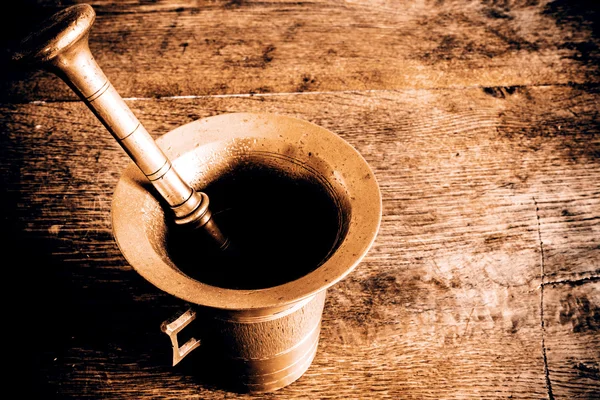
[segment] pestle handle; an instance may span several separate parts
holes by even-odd
[[[46,20],[37,31],[23,39],[20,48],[13,56],[14,61],[42,67],[54,73],[63,79],[97,117],[148,179],[170,207],[174,214],[175,222],[180,225],[192,224],[197,227],[203,227],[217,242],[221,248],[225,248],[228,242],[213,221],[208,206],[208,196],[204,193],[196,191],[182,179],[166,156],[120,96],[96,62],[90,51],[88,43],[89,32],[95,19],[95,12],[89,4],[80,4],[63,9]]]

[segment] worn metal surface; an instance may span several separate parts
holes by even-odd
[[[322,314],[326,293],[325,289],[317,294],[277,312],[258,316],[227,312],[222,310],[201,307],[194,310],[188,310],[180,316],[186,320],[190,312],[199,316],[185,327],[186,333],[193,336],[174,355],[178,362],[188,353],[198,347],[198,351],[190,356],[191,369],[197,368],[196,373],[203,376],[205,380],[222,389],[238,392],[271,392],[284,387],[299,379],[310,366],[317,352],[320,334]],[[173,332],[169,334],[172,339],[178,334]]]
[[[157,287],[191,303],[257,315],[270,314],[276,310],[315,294],[343,279],[360,261],[375,240],[381,217],[381,197],[377,182],[369,166],[360,154],[340,137],[321,127],[292,117],[264,114],[233,113],[199,120],[180,127],[159,138],[157,142],[171,155],[175,165],[192,185],[207,185],[225,175],[241,164],[254,164],[271,167],[294,180],[312,179],[335,199],[337,231],[328,246],[335,251],[326,250],[313,267],[317,267],[296,280],[260,290],[243,290],[207,285],[181,274],[166,244],[169,240],[169,226],[160,205],[143,184],[143,178],[137,169],[131,166],[125,170],[115,190],[112,205],[112,222],[116,240],[125,257],[138,272]],[[280,269],[284,269],[302,252],[310,252],[310,248],[291,248],[298,254],[287,254],[280,262]],[[237,197],[274,195],[281,187],[273,186],[265,193],[236,193]],[[277,251],[265,240],[260,249],[267,263],[270,253]],[[306,227],[292,226],[287,227],[290,233],[301,228],[303,235],[316,235]],[[250,238],[257,228],[245,225],[242,237]],[[288,218],[302,210],[291,207],[287,210]],[[197,260],[198,269],[208,268],[200,256]],[[189,251],[200,253],[201,243]],[[258,269],[261,265],[249,265],[248,270]],[[306,203],[303,208],[312,208],[314,204]]]
[[[208,309],[204,322],[207,346],[213,353],[211,359],[225,358],[239,361],[223,362],[227,366],[221,376],[227,386],[253,391],[268,391],[278,389],[299,378],[309,366],[316,352],[325,290],[342,279],[355,268],[367,252],[375,239],[381,219],[381,196],[377,182],[368,164],[356,150],[336,135],[320,127],[295,118],[265,114],[242,114],[217,116],[189,123],[170,132],[157,141],[167,152],[186,180],[196,185],[208,185],[225,175],[232,174],[232,185],[236,186],[239,165],[267,167],[294,181],[311,181],[329,195],[335,205],[330,211],[335,213],[336,231],[312,265],[298,265],[293,262],[300,254],[313,251],[312,246],[307,247],[297,240],[288,247],[289,251],[278,255],[273,240],[263,241],[260,249],[251,249],[259,256],[253,258],[243,255],[236,261],[259,286],[255,289],[231,288],[230,283],[240,271],[237,265],[227,265],[221,258],[212,263],[202,257],[207,252],[200,241],[186,248],[193,259],[193,270],[220,269],[225,277],[216,284],[195,278],[178,263],[168,244],[171,233],[162,208],[144,184],[143,177],[133,165],[126,169],[116,188],[112,205],[112,222],[116,241],[131,266],[159,289],[193,304]],[[308,226],[296,225],[292,216],[302,211],[297,206],[310,210],[321,206],[310,199],[298,205],[290,200],[278,218],[289,219],[289,226],[271,233],[293,240],[292,232],[315,237],[315,231],[325,229],[318,220]],[[242,220],[232,220],[231,225],[242,224],[235,242],[243,243],[256,234],[257,227]],[[279,185],[274,185],[259,193],[246,192],[242,189],[229,193],[234,196],[273,196],[284,189]],[[280,278],[274,286],[264,285],[283,270],[299,268],[307,272],[295,273],[291,279]],[[268,210],[264,210],[255,223],[269,225]],[[221,322],[219,328],[213,326],[212,314]],[[264,269],[261,263],[269,264],[269,259],[274,257],[276,261]],[[216,201],[215,210],[228,208]],[[237,362],[245,365],[241,372]],[[289,323],[291,317],[298,323]]]

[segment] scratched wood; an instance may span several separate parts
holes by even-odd
[[[226,0],[130,1],[89,0],[99,15],[89,38],[92,51],[117,89],[126,97],[158,97],[237,93],[291,92],[484,86],[488,87],[598,82],[599,48],[597,7],[591,4],[561,0],[474,1],[442,0],[393,2],[384,0],[314,1],[309,2]],[[0,85],[0,100],[14,102],[50,99],[74,99],[68,88],[56,89],[56,78],[50,74],[10,69],[11,78]],[[76,1],[30,1],[6,4],[3,40],[9,50],[31,21]]]
[[[337,132],[359,150],[375,170],[385,201],[381,232],[371,252],[356,271],[329,291],[319,352],[311,368],[298,382],[267,398],[599,398],[599,222],[598,15],[593,3],[559,1],[453,1],[409,2],[363,1],[333,2],[165,1],[91,2],[99,15],[91,36],[91,49],[119,91],[126,97],[171,99],[129,102],[140,118],[157,136],[199,117],[235,111],[278,112],[305,118]],[[169,344],[157,325],[183,305],[153,288],[128,267],[112,239],[109,214],[112,191],[127,158],[81,104],[60,102],[74,97],[63,84],[48,74],[13,70],[3,62],[4,77],[0,96],[2,220],[9,237],[2,243],[7,260],[14,254],[26,268],[10,269],[8,282],[26,282],[22,293],[37,305],[32,313],[9,319],[22,328],[32,387],[44,398],[245,398],[210,387],[191,363],[169,368]],[[15,34],[25,30],[15,19],[33,19],[58,6],[56,1],[22,1],[3,14],[3,43],[14,44]],[[172,99],[179,95],[218,95],[230,93],[267,93],[255,97]],[[358,92],[284,95],[280,92],[335,92]],[[49,100],[44,104],[16,104],[33,100]]]
[[[156,137],[184,123],[212,115],[238,111],[280,113],[306,119],[332,130],[357,148],[373,168],[383,194],[383,219],[379,236],[364,262],[347,278],[328,292],[319,351],[313,365],[299,381],[270,396],[239,396],[209,386],[190,362],[180,368],[168,367],[169,343],[157,326],[184,305],[147,284],[124,262],[110,233],[110,199],[121,170],[129,163],[123,152],[83,105],[77,101],[0,105],[3,220],[10,232],[5,254],[16,254],[29,269],[12,271],[16,279],[28,278],[28,297],[38,304],[35,323],[55,327],[40,338],[30,332],[38,391],[47,397],[55,393],[62,398],[324,398],[422,398],[594,398],[598,393],[599,369],[598,303],[600,208],[600,149],[597,86],[542,86],[442,89],[414,89],[354,93],[308,94],[129,101],[131,108]]]
[[[577,398],[596,399],[600,393],[599,367],[600,363],[600,338],[598,334],[600,327],[600,282],[596,280],[584,280],[579,282],[558,285],[550,284],[544,285],[544,340],[547,351],[547,372],[551,387],[551,392],[555,398]]]

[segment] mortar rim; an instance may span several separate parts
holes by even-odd
[[[194,140],[195,145],[207,144],[222,135],[242,137],[265,137],[285,134],[287,138],[309,140],[309,144],[324,145],[333,150],[324,159],[341,163],[336,168],[342,179],[349,179],[345,186],[351,203],[352,213],[350,225],[344,239],[336,251],[320,267],[298,279],[277,286],[251,290],[227,289],[204,284],[169,266],[148,248],[149,243],[132,242],[131,238],[141,233],[139,220],[142,210],[130,208],[135,204],[141,204],[140,196],[152,196],[134,183],[142,175],[134,164],[130,164],[123,172],[116,186],[112,201],[111,214],[114,238],[124,257],[138,273],[157,288],[188,302],[214,308],[236,311],[278,308],[298,302],[330,287],[344,278],[360,263],[371,247],[377,235],[381,221],[382,200],[380,190],[373,172],[363,156],[351,145],[338,135],[320,126],[298,118],[273,114],[251,113],[229,113],[197,120],[179,127],[157,139],[157,143],[172,160],[183,150],[192,151],[184,144],[192,137],[189,132],[195,133]],[[348,177],[350,171],[361,176]]]

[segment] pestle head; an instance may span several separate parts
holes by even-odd
[[[92,25],[95,19],[95,13],[92,7],[87,4],[78,4],[64,9],[47,18],[44,22],[40,24],[40,28],[34,31],[22,40],[18,50],[16,50],[12,56],[13,61],[30,65],[42,64],[50,61],[60,54],[66,51],[75,45],[82,42],[87,42],[87,38]]]

